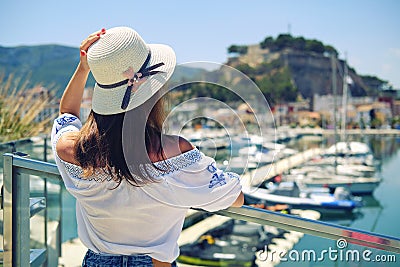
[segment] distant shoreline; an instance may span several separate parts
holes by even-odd
[[[400,130],[394,129],[346,129],[346,135],[400,135]],[[319,129],[307,128],[294,128],[293,131],[301,135],[334,135],[336,130],[332,129],[325,129],[317,128]],[[339,128],[335,133],[340,134],[341,130]]]

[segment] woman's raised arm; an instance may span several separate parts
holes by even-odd
[[[78,117],[79,117],[80,113],[80,108],[84,89],[88,76],[90,70],[89,66],[87,62],[87,51],[90,46],[99,39],[102,34],[105,34],[105,28],[100,31],[96,32],[92,34],[86,39],[81,43],[80,50],[80,61],[65,90],[61,99],[59,109],[61,114],[65,113],[69,113]]]

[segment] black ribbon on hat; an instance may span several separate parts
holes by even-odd
[[[149,51],[148,55],[144,63],[138,72],[135,73],[134,76],[130,79],[123,80],[123,81],[108,85],[104,85],[97,83],[98,86],[104,89],[110,89],[118,87],[127,84],[131,81],[131,85],[127,86],[124,96],[122,100],[121,109],[125,110],[128,107],[130,100],[132,88],[135,82],[142,78],[166,72],[154,70],[156,69],[164,65],[166,65],[162,62],[148,67],[146,67],[150,61],[151,57],[151,52]]]

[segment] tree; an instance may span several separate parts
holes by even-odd
[[[282,68],[277,71],[275,71],[269,74],[264,76],[256,81],[256,83],[259,87],[261,91],[270,103],[274,104],[278,103],[289,102],[295,101],[298,93],[296,88],[294,86],[291,81],[291,77],[290,72],[288,68]]]
[[[329,45],[325,45],[325,52],[330,53],[328,54],[332,54],[336,57],[338,56],[338,52],[337,51],[334,47]]]
[[[236,69],[240,71],[249,76],[250,76],[254,75],[256,70],[247,64],[246,63],[242,63],[244,64],[241,64],[237,66],[236,65]]]
[[[293,49],[300,50],[298,51],[302,51],[304,50],[306,45],[306,41],[305,38],[301,37],[296,37],[293,41],[293,46],[292,44]]]
[[[321,54],[325,52],[333,54],[337,57],[338,53],[336,49],[329,45],[325,45],[321,42],[317,40],[313,39],[306,39],[302,36],[298,37],[294,37],[289,34],[279,34],[277,38],[275,39],[269,36],[264,39],[260,44],[260,48],[263,49],[269,48],[272,51],[282,50],[283,49],[290,48],[294,50],[302,51],[306,51],[313,52]],[[236,47],[233,48],[237,49]]]
[[[309,51],[321,54],[325,52],[325,48],[322,42],[319,41],[314,39],[315,40],[308,40],[306,41],[306,45],[305,49],[308,51]]]
[[[280,34],[277,38],[275,42],[275,46],[276,45],[278,49],[283,49],[288,47],[292,47],[293,41],[294,40],[292,36],[289,34]]]
[[[274,45],[274,38],[269,36],[270,37],[266,37],[260,44],[261,49],[272,48]]]
[[[246,54],[248,49],[248,47],[246,46],[235,45],[231,45],[228,49],[228,53],[237,53],[241,55]]]

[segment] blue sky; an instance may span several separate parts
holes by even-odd
[[[6,46],[46,44],[60,44],[77,47],[88,34],[103,27],[108,28],[115,26],[127,25],[137,30],[147,43],[165,43],[170,45],[176,50],[178,62],[201,61],[226,62],[227,48],[232,44],[257,44],[267,36],[276,36],[280,33],[287,33],[290,24],[291,35],[320,40],[337,48],[342,59],[347,52],[349,65],[355,68],[358,73],[375,75],[392,83],[396,88],[400,88],[400,0],[305,0],[299,1],[278,0],[256,0],[250,1],[240,0],[165,1],[124,1],[120,0],[102,1],[80,1],[76,0],[54,1],[46,0],[30,1],[15,0],[0,2],[0,45]]]

